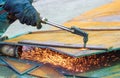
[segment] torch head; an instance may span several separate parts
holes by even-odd
[[[72,29],[70,30],[74,31],[72,33],[79,35],[83,37],[84,47],[85,49],[86,47],[86,46],[88,39],[88,33],[87,33],[79,28],[78,28],[74,26],[70,28]]]

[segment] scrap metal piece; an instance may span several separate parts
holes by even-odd
[[[79,57],[94,54],[92,53],[97,53],[95,54],[105,52],[107,51],[107,49],[101,46],[89,46],[88,44],[87,48],[83,48],[82,45],[78,44],[67,44],[52,42],[41,42],[30,40],[23,40],[18,43],[23,44],[24,44],[36,46],[36,47],[39,46],[45,46],[45,47],[54,51],[57,52],[64,54],[68,54],[66,55],[74,57]]]
[[[100,69],[92,71],[91,71],[84,73],[78,73],[75,75],[79,76],[83,76],[92,77],[99,78],[97,77],[102,78],[100,77],[105,78],[119,78],[120,76],[120,64],[118,62],[118,64],[108,67],[107,67]]]
[[[105,51],[97,50],[93,50],[85,49],[81,49],[67,48],[62,48],[52,47],[48,47],[52,50],[58,52],[62,54],[65,54],[69,56],[76,57],[76,58],[79,57],[91,55],[96,54],[103,53]]]
[[[80,44],[67,44],[54,42],[41,42],[33,40],[24,40],[17,42],[23,44],[36,45],[40,45],[38,46],[42,45],[41,46],[54,47],[68,48],[74,48],[79,49],[84,47]],[[88,49],[91,50],[107,50],[107,48],[105,48],[102,46],[89,45],[85,47]]]
[[[66,44],[60,43],[46,42],[41,42],[28,40],[25,40],[21,41],[18,43],[1,42],[0,43],[2,46],[1,48],[0,46],[1,52],[2,53],[6,54],[4,55],[16,56],[14,57],[19,57],[19,55],[18,51],[19,47],[26,46],[31,47],[29,46],[38,47],[44,48],[42,47],[50,49],[56,52],[56,51],[60,53],[67,54],[68,56],[72,56],[77,57],[84,56],[90,54],[96,53],[96,54],[98,53],[107,52],[107,49],[100,46],[88,46],[87,49],[82,48],[80,44]]]
[[[11,70],[6,66],[1,66],[0,64],[0,78],[19,78],[17,74],[13,71]]]
[[[7,57],[8,58],[4,57],[1,57],[2,60],[13,70],[19,74],[23,74],[28,72],[29,71],[30,71],[38,66],[38,65],[33,64],[28,62],[29,61],[25,61],[18,59]]]
[[[31,75],[44,78],[65,78],[63,74],[59,73],[55,68],[51,66],[46,64],[46,65],[41,66],[35,69],[28,73]]]

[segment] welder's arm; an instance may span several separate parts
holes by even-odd
[[[39,14],[36,10],[32,5],[32,0],[6,0],[6,1],[3,7],[7,12],[13,15],[23,24],[25,24],[39,27],[40,29],[42,27],[41,24],[40,20],[41,21]]]

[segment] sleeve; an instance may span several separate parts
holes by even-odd
[[[0,0],[0,36],[2,36],[9,26],[11,24],[7,18],[8,14],[6,11],[5,12],[2,6],[4,5],[5,0]]]

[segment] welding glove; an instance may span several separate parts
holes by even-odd
[[[6,1],[3,7],[7,12],[13,14],[22,24],[33,25],[31,26],[36,26],[40,29],[42,27],[41,24],[41,20],[39,14],[36,10],[32,5],[33,0],[6,0]]]

